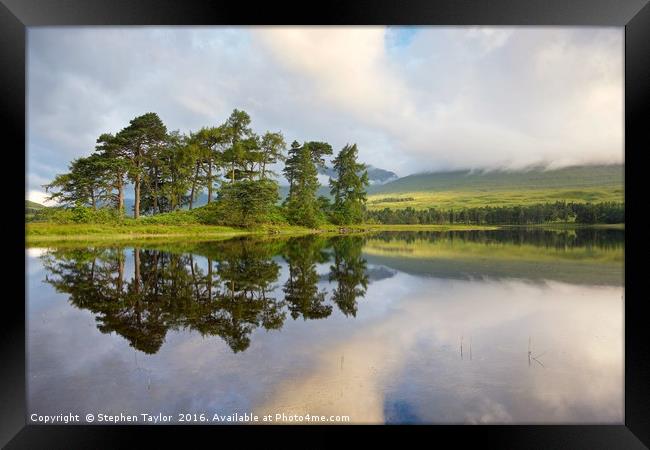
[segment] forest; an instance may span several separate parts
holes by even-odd
[[[130,221],[141,223],[174,225],[185,224],[202,224],[249,228],[264,224],[299,226],[314,229],[326,224],[343,225],[359,224],[410,225],[525,225],[551,223],[616,224],[625,222],[624,204],[619,202],[586,203],[561,201],[511,206],[478,206],[452,209],[430,208],[418,209],[411,207],[370,210],[366,209],[368,181],[367,166],[359,162],[357,144],[345,145],[334,157],[332,145],[321,141],[294,141],[288,146],[282,133],[269,131],[259,134],[253,131],[250,115],[236,108],[222,124],[184,133],[168,130],[158,115],[152,112],[136,117],[118,133],[104,133],[97,138],[95,148],[90,156],[75,159],[69,164],[68,172],[57,175],[52,182],[44,186],[50,200],[61,205],[54,208],[30,209],[29,221],[60,223],[124,223]],[[326,169],[326,157],[333,156],[328,196],[319,195],[319,170]],[[287,197],[280,200],[277,171],[279,167],[289,185]],[[132,211],[125,211],[125,193],[127,189],[132,189],[134,200]],[[196,200],[207,191],[207,204],[197,208]]]
[[[527,205],[505,206],[492,206],[445,210],[433,208],[419,210],[409,207],[402,209],[395,209],[385,208],[381,210],[375,210],[366,212],[368,222],[372,222],[384,224],[454,224],[477,225],[498,225],[502,224],[523,225],[541,224],[554,222],[565,223],[569,222],[583,224],[617,224],[625,222],[625,215],[624,204],[615,202],[589,203],[559,202]]]

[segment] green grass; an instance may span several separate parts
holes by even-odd
[[[328,224],[315,229],[285,225],[264,225],[249,229],[198,224],[182,225],[150,224],[135,223],[131,220],[123,224],[74,224],[30,223],[26,224],[26,247],[73,245],[86,244],[108,245],[119,242],[160,242],[183,241],[192,242],[208,240],[217,240],[246,235],[269,236],[294,236],[314,233],[337,234],[370,234],[385,231],[447,231],[496,230],[513,226],[459,225],[399,225],[365,224],[342,226]],[[536,225],[537,228],[559,229],[578,228],[571,224]],[[582,227],[625,229],[623,224],[615,225],[583,225]]]
[[[369,210],[378,210],[386,208],[395,209],[403,209],[409,207],[416,209],[426,209],[430,207],[446,210],[490,206],[512,206],[561,201],[580,203],[613,202],[624,202],[624,197],[622,189],[613,187],[587,188],[579,190],[573,189],[530,189],[479,191],[468,191],[464,190],[454,191],[420,192],[409,192],[402,194],[392,194],[388,196],[383,194],[369,195],[367,206]],[[393,201],[400,198],[409,199],[402,201]]]
[[[299,235],[313,233],[338,233],[343,232],[347,234],[364,233],[370,233],[382,231],[433,231],[495,229],[499,228],[494,226],[447,225],[387,225],[365,224],[345,226],[338,226],[329,224],[315,229],[286,225],[264,225],[248,229],[220,226],[196,224],[173,225],[167,224],[150,224],[129,220],[121,224],[62,224],[39,222],[26,224],[26,241],[28,246],[51,245],[67,242],[72,243],[132,241],[157,239],[190,240],[194,241],[242,235]]]
[[[26,239],[29,244],[40,242],[104,240],[110,241],[136,239],[151,237],[190,237],[194,236],[201,237],[230,236],[247,233],[246,231],[229,227],[201,225],[166,225],[130,224],[126,225],[112,224],[64,224],[42,223],[28,223],[26,227]]]

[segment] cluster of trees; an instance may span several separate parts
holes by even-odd
[[[169,330],[190,329],[207,336],[220,336],[234,352],[244,351],[250,344],[250,335],[258,326],[268,330],[281,329],[288,315],[295,319],[313,320],[329,317],[335,305],[345,315],[356,316],[358,299],[365,295],[368,283],[365,260],[361,255],[363,240],[358,237],[325,239],[315,234],[282,242],[236,239],[217,243],[197,244],[189,254],[138,248],[128,252],[121,248],[55,249],[42,256],[47,273],[46,281],[59,291],[68,294],[71,304],[95,314],[99,331],[106,333],[115,332],[128,340],[133,347],[150,354],[156,353],[161,347]],[[332,289],[328,292],[317,271],[317,264],[331,262],[328,278]],[[288,267],[288,276],[280,289],[275,287],[281,272],[276,255],[281,255]]]
[[[191,210],[200,194],[207,191],[207,205],[214,203],[215,216],[222,224],[247,225],[264,222],[279,200],[277,176],[270,168],[275,164],[285,160],[284,174],[290,185],[290,193],[283,206],[289,223],[313,227],[327,219],[343,224],[359,222],[363,219],[368,181],[365,166],[357,162],[357,145],[346,145],[334,160],[334,168],[338,177],[330,182],[334,202],[316,196],[318,188],[318,167],[325,164],[324,156],[333,154],[331,146],[324,142],[293,142],[287,156],[285,139],[281,132],[269,132],[259,135],[252,131],[250,115],[236,108],[223,124],[184,134],[178,131],[169,131],[156,113],[148,113],[131,120],[128,126],[115,134],[105,133],[98,138],[94,154],[71,161],[68,172],[57,176],[45,189],[53,200],[64,206],[85,206],[93,208],[111,208],[124,215],[126,186],[133,186],[134,196],[133,216],[137,219],[142,214],[151,215],[175,211],[186,207]]]
[[[387,208],[367,212],[367,219],[373,222],[385,224],[484,224],[488,225],[505,224],[539,224],[553,222],[572,222],[585,224],[604,223],[625,223],[624,204],[615,202],[591,203],[556,202],[517,206],[490,206],[471,208],[443,210],[435,208],[419,210],[409,207],[402,209],[393,209]]]

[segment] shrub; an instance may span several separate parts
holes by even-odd
[[[223,225],[250,227],[256,224],[263,223],[268,219],[269,214],[275,206],[279,198],[277,183],[267,180],[241,180],[235,183],[223,185],[220,189],[218,203],[217,201],[215,218]]]
[[[199,223],[194,210],[179,210],[176,211],[148,216],[141,216],[137,221],[144,224],[182,225]]]
[[[38,222],[51,222],[59,224],[88,223],[102,224],[119,223],[122,221],[117,211],[109,208],[102,208],[95,210],[91,208],[83,206],[76,206],[72,208],[64,208],[60,207],[48,208],[43,209],[32,215],[29,221]]]

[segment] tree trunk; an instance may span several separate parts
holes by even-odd
[[[137,176],[134,183],[135,197],[134,212],[134,216],[136,219],[139,218],[140,214],[140,187],[141,189],[140,182],[140,175],[137,175]]]
[[[136,247],[134,250],[134,264],[135,268],[134,277],[134,282],[135,292],[138,293],[140,292],[140,284],[141,280],[140,267],[140,249]]]
[[[212,259],[208,257],[208,261],[207,290],[208,300],[212,302]]]
[[[195,272],[194,267],[193,256],[194,255],[190,254],[190,265],[191,271],[192,283],[194,286],[196,298],[196,301],[200,301],[200,295],[198,286],[196,280]]]
[[[210,204],[212,197],[212,163],[210,160],[208,167],[208,196],[207,203]]]
[[[153,193],[153,211],[155,215],[157,208],[158,210],[158,182],[157,184],[158,178],[158,173],[157,166],[154,170]]]
[[[199,169],[199,163],[197,162],[196,166],[195,175],[192,184],[190,199],[189,208],[192,211],[196,185]]]
[[[123,250],[119,248],[118,253],[118,277],[117,282],[118,298],[120,298],[122,294],[123,288],[124,271],[124,267]]]
[[[96,210],[96,200],[94,191],[92,191],[91,194],[92,209],[95,210]]]
[[[123,216],[124,212],[124,184],[121,178],[118,182],[118,209],[120,217]]]

